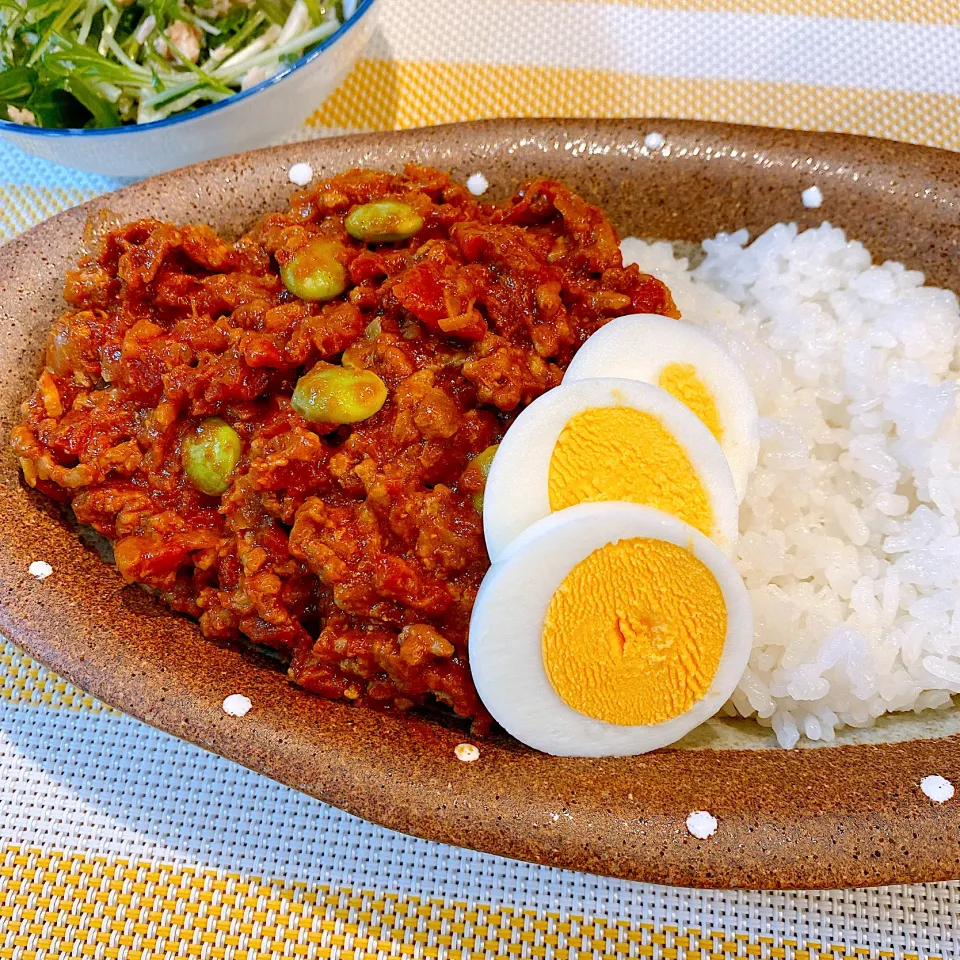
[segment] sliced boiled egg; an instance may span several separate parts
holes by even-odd
[[[726,457],[710,432],[690,410],[662,389],[635,380],[606,378],[565,382],[539,397],[519,415],[506,433],[491,466],[484,493],[483,523],[490,561],[496,562],[511,541],[537,520],[580,502],[625,501],[649,505],[679,518],[730,551],[736,543],[738,530],[738,499]]]
[[[748,478],[757,465],[759,448],[758,414],[754,395],[740,367],[716,340],[690,324],[653,314],[637,314],[617,318],[607,323],[588,339],[575,355],[566,373],[564,382],[600,377],[622,377],[653,384],[667,391],[690,408],[709,429],[719,443],[729,461],[740,502],[744,497]]]
[[[478,693],[495,720],[520,742],[543,752],[561,756],[620,756],[640,754],[674,742],[719,711],[736,687],[747,664],[753,639],[753,615],[747,592],[733,564],[713,542],[688,525],[659,511],[633,503],[607,502],[578,505],[550,515],[529,526],[488,571],[474,604],[469,637],[470,666]]]

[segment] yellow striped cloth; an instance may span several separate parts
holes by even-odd
[[[0,958],[295,957],[596,957],[731,958],[947,957],[960,955],[960,892],[956,884],[819,894],[708,893],[628,884],[531,867],[405,838],[374,828],[122,717],[6,646],[0,661]],[[669,116],[856,132],[960,150],[960,2],[943,0],[380,0],[380,26],[370,46],[339,89],[314,112],[302,136],[337,131],[384,130],[497,116]],[[0,146],[0,237],[7,237],[114,184],[34,161]]]
[[[680,117],[866,134],[960,149],[960,74],[955,61],[960,45],[960,6],[952,0],[535,0],[458,0],[452,17],[448,0],[384,0],[381,32],[339,90],[312,116],[312,125],[340,129],[381,130],[501,116]]]

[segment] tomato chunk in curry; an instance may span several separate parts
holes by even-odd
[[[480,514],[483,474],[473,462],[500,438],[523,406],[559,383],[573,354],[589,335],[614,316],[638,312],[678,315],[663,283],[622,263],[616,232],[600,211],[554,180],[528,181],[503,205],[482,203],[440,171],[409,165],[402,175],[357,169],[295,194],[287,211],[267,215],[235,243],[223,240],[211,228],[142,220],[111,231],[65,280],[68,309],[52,327],[42,372],[11,438],[27,483],[72,507],[77,519],[111,540],[121,576],[156,590],[172,608],[196,618],[207,637],[266,645],[285,657],[293,681],[322,696],[400,710],[438,700],[482,730],[490,723],[471,681],[466,649],[471,608],[488,563]],[[298,381],[319,364],[372,374],[387,390],[376,413],[356,423],[324,423],[306,419],[290,401]],[[200,489],[186,476],[184,448],[211,417],[236,445],[228,476]],[[282,273],[308,245],[335,257],[339,283],[331,299],[300,300],[284,283]],[[364,243],[346,221],[358,206],[386,199],[404,204],[417,233],[403,240]]]

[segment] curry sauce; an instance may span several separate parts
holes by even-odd
[[[483,203],[437,170],[410,166],[400,175],[356,169],[295,194],[288,210],[267,215],[234,244],[221,239],[211,228],[142,220],[113,231],[66,278],[67,312],[52,326],[43,370],[11,438],[28,484],[71,507],[77,518],[112,541],[121,576],[155,589],[173,609],[197,618],[208,638],[267,645],[286,658],[293,681],[325,697],[401,709],[439,699],[482,731],[490,721],[475,691],[467,662],[467,633],[473,601],[489,562],[483,539],[480,455],[499,442],[518,410],[558,383],[577,348],[610,318],[629,313],[677,314],[664,284],[622,262],[616,232],[600,211],[554,180],[531,180],[503,205]],[[386,387],[373,414],[355,422],[329,423],[306,418],[304,402],[291,403],[298,383],[334,369],[355,372]],[[364,241],[345,222],[359,206],[387,200],[405,204],[418,231],[405,241]],[[299,251],[320,249],[336,259],[338,283],[327,300],[300,300],[283,281]],[[211,422],[233,449],[224,475],[198,487],[185,469]]]

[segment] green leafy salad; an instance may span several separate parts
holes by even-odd
[[[57,128],[87,128],[151,122],[197,106],[222,100],[269,78],[336,31],[355,12],[356,0],[89,0],[0,0],[0,118],[23,124]]]

